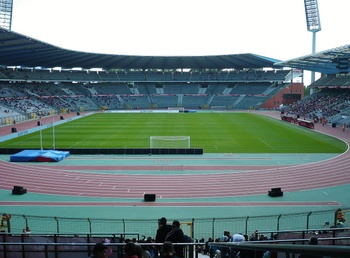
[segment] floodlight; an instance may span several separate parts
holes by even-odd
[[[305,11],[306,17],[307,30],[311,32],[317,32],[321,30],[321,26],[320,21],[318,6],[318,1],[316,0],[304,0]]]
[[[313,36],[312,43],[312,53],[313,55],[316,51],[316,32],[320,31],[321,29],[320,16],[319,18],[318,1],[316,0],[304,0],[305,11],[306,19],[307,30],[311,32],[312,32]],[[311,83],[315,81],[315,72],[311,72]]]
[[[11,30],[12,18],[13,0],[0,0],[0,27],[4,28],[8,30]]]

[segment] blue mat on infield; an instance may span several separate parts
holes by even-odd
[[[13,162],[57,162],[62,160],[66,157],[70,155],[70,152],[68,151],[45,150],[44,150],[24,150],[16,154],[11,155],[10,157],[10,161]]]

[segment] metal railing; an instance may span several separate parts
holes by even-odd
[[[309,212],[286,214],[281,214],[266,216],[232,217],[222,218],[202,218],[198,219],[190,218],[167,218],[169,222],[173,219],[178,219],[181,223],[181,227],[186,234],[197,239],[210,237],[214,238],[222,235],[223,231],[227,230],[249,235],[257,228],[260,232],[267,231],[274,231],[291,230],[295,231],[316,228],[323,230],[329,229],[334,222],[335,214],[335,209],[327,210]],[[158,227],[158,221],[154,219],[111,219],[89,218],[70,218],[58,217],[36,216],[11,214],[11,218],[10,222],[11,226],[8,232],[13,233],[22,233],[23,229],[28,226],[32,232],[51,233],[75,233],[80,232],[92,234],[92,233],[113,232],[140,232],[140,234],[153,237]],[[326,221],[330,224],[325,224]]]
[[[301,241],[303,243],[309,239],[288,239],[290,240],[256,241],[249,241],[236,243],[232,242],[209,243],[210,249],[210,258],[214,258],[214,256],[221,257],[217,250],[228,251],[226,257],[231,258],[236,257],[238,252],[241,252],[241,257],[261,257],[261,253],[268,251],[272,253],[284,254],[284,257],[297,257],[298,254],[308,254],[334,257],[350,257],[350,246],[306,245],[300,244]],[[24,242],[0,242],[0,257],[5,258],[25,258],[29,257],[44,258],[58,258],[63,257],[68,258],[72,257],[77,258],[85,258],[91,255],[95,243],[91,242],[86,242],[62,243],[64,242],[54,243],[40,242],[36,243],[22,241]],[[174,245],[181,245],[185,247],[185,258],[198,258],[199,254],[199,247],[205,243],[174,243]],[[106,244],[111,251],[109,258],[123,258],[123,247],[126,243],[110,243]],[[320,242],[325,241],[337,241],[341,238],[318,238]],[[158,246],[163,244],[149,243],[141,243],[142,248],[149,246]],[[349,241],[350,237],[342,238]]]
[[[310,255],[329,256],[334,258],[341,257],[350,257],[350,246],[332,246],[312,245],[290,244],[286,244],[281,241],[265,241],[263,242],[242,242],[236,243],[232,242],[226,243],[210,243],[211,250],[210,254],[210,258],[214,258],[215,254],[215,249],[212,247],[216,247],[220,249],[224,248],[228,253],[228,257],[232,258],[236,256],[238,252],[253,251],[249,253],[249,257],[263,257],[258,255],[265,252],[269,251],[271,254],[272,252],[279,253],[284,253],[286,258],[292,257],[296,257],[300,254]],[[308,239],[300,239],[299,241],[308,241]],[[297,241],[299,240],[292,240]]]
[[[10,242],[14,239],[7,239],[10,241],[0,242],[0,257],[5,258],[25,258],[34,256],[36,258],[58,258],[62,257],[67,258],[72,257],[76,258],[80,257],[85,258],[92,254],[94,244],[102,241],[102,238],[96,238],[90,237],[87,239],[83,238],[79,239],[87,242],[58,242],[54,243],[50,242],[43,242],[46,240],[42,238],[42,242],[25,242],[30,240],[25,238],[20,242]],[[105,244],[108,248],[110,254],[108,258],[121,258],[125,256],[123,249],[126,243],[122,242],[123,243],[109,243]],[[173,243],[173,245],[180,245],[184,247],[184,258],[198,258],[198,254],[197,243]],[[161,246],[161,243],[140,243],[144,250],[148,249],[147,247],[151,247]],[[75,238],[76,241],[79,238]]]

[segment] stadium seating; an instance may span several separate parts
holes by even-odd
[[[289,70],[272,70],[266,71],[260,70],[238,71],[138,71],[128,71],[124,70],[112,71],[102,71],[31,69],[16,69],[0,68],[0,76],[5,79],[0,89],[5,99],[0,100],[0,104],[14,111],[29,114],[43,115],[53,112],[64,111],[108,109],[155,108],[180,107],[198,109],[204,109],[213,106],[223,106],[227,109],[246,109],[257,108],[263,103],[283,88],[283,81],[290,72]],[[340,78],[327,78],[333,80],[337,79],[337,85],[347,84],[350,80],[347,75]],[[9,84],[15,77],[19,82]],[[346,108],[346,106],[340,106],[336,108]]]

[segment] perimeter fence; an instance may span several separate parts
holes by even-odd
[[[214,239],[221,236],[224,231],[227,230],[233,233],[240,233],[249,235],[257,229],[261,232],[266,231],[301,230],[317,228],[326,229],[337,223],[337,209],[326,210],[263,216],[231,217],[221,218],[175,218],[167,217],[169,224],[175,219],[180,221],[182,229],[186,235],[196,239],[207,238],[211,237]],[[22,215],[12,214],[9,223],[5,221],[2,226],[1,231],[5,230],[11,233],[22,233],[24,228],[29,227],[32,233],[38,232],[52,234],[56,233],[61,234],[73,234],[77,233],[96,234],[107,232],[137,232],[142,236],[149,236],[154,237],[155,233],[158,228],[158,221],[153,219],[111,219],[89,218],[72,218]],[[345,220],[350,214],[350,208],[341,210]]]

